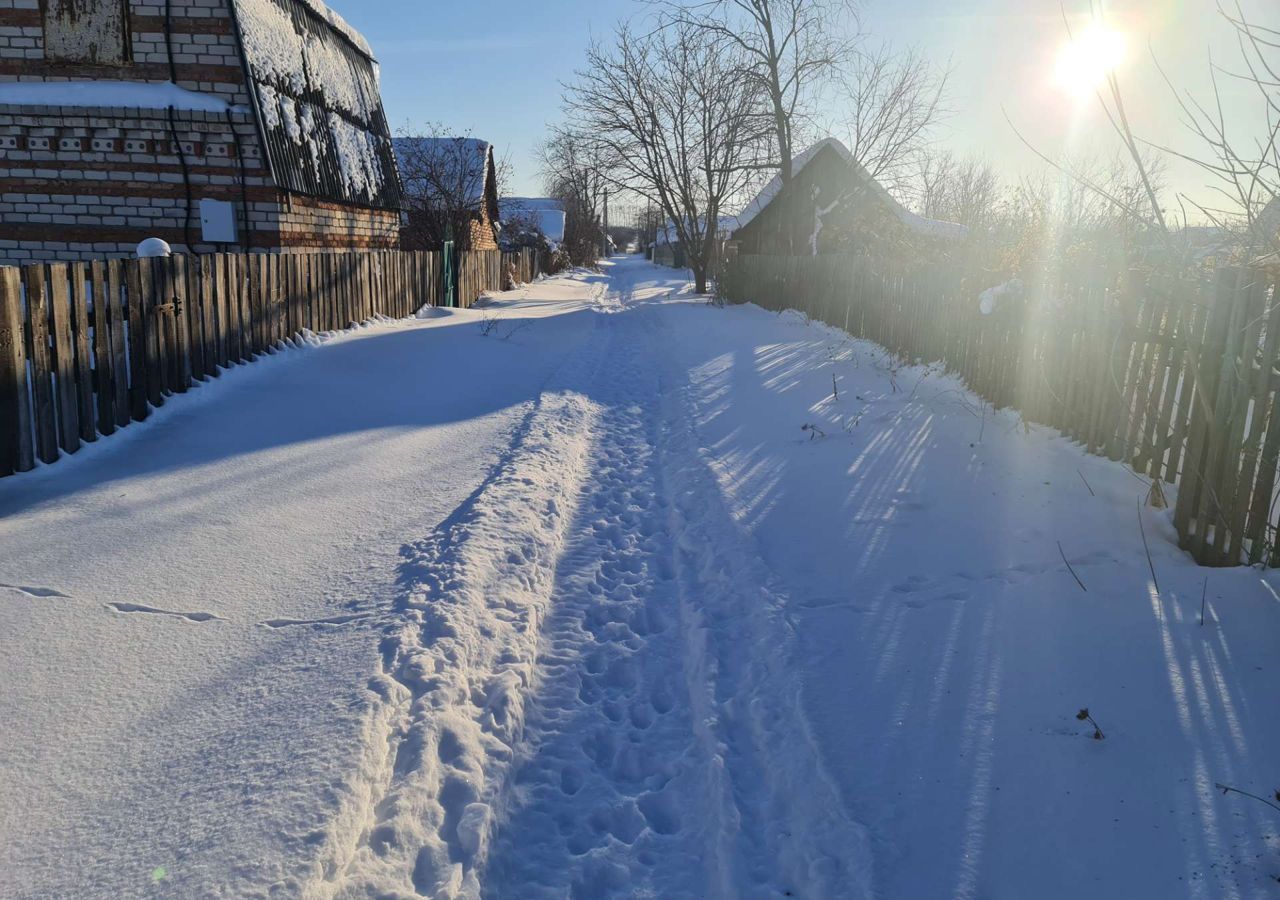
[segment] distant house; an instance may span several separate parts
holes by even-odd
[[[652,259],[656,264],[677,268],[685,268],[687,264],[687,253],[675,222],[669,219],[657,230],[652,250]],[[723,215],[717,218],[715,241],[721,246],[734,232],[738,225],[738,217]],[[697,233],[702,234],[706,231],[705,222],[700,219]]]
[[[408,136],[392,139],[404,187],[405,225],[401,241],[407,249],[439,249],[446,239],[452,239],[458,249],[478,250],[497,249],[500,218],[496,170],[492,144],[472,137]]]
[[[924,218],[904,208],[858,163],[840,141],[828,137],[793,159],[793,179],[785,186],[780,176],[775,176],[739,214],[732,238],[739,254],[814,255],[891,246],[904,240],[949,242],[968,234],[964,226]]]
[[[44,0],[0,4],[0,264],[96,258],[129,253],[143,237],[160,236],[180,251],[386,248],[398,246],[400,190],[371,50],[364,39],[318,0]]]
[[[539,235],[545,238],[551,249],[556,249],[565,240],[566,214],[564,202],[553,198],[525,198],[513,197],[499,199],[500,218],[503,242],[513,248],[526,245],[528,237]]]

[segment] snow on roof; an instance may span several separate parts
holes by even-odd
[[[385,208],[400,206],[399,188],[380,96],[375,63],[365,40],[319,0],[232,0],[256,106],[263,129],[273,175],[286,189],[345,202],[357,202]],[[309,14],[299,14],[299,3]]]
[[[908,210],[900,203],[854,159],[851,153],[842,142],[834,138],[825,138],[793,158],[792,171],[794,176],[799,174],[817,155],[822,149],[829,147],[839,154],[861,179],[865,181],[903,224],[917,233],[937,237],[958,238],[968,234],[966,226],[926,218]],[[737,228],[745,227],[774,200],[783,187],[781,174],[774,176],[737,216]]]
[[[224,100],[216,96],[188,90],[166,81],[153,83],[129,81],[96,80],[90,81],[36,82],[0,82],[0,104],[87,107],[122,107],[152,109],[165,109],[171,106],[178,109],[212,112],[222,112],[230,108]]]
[[[445,192],[458,197],[470,206],[483,203],[493,146],[482,139],[467,137],[423,137],[409,136],[392,138],[392,142],[406,190],[411,195],[433,198]]]
[[[499,200],[500,220],[504,223],[520,221],[529,222],[536,226],[547,240],[558,244],[564,240],[566,217],[563,202],[552,198],[525,198],[509,197]]]
[[[675,244],[680,240],[677,228],[673,220],[668,219],[657,233],[655,237],[655,244]],[[717,236],[721,238],[727,238],[741,225],[740,216],[720,215],[717,220]],[[705,219],[700,218],[698,232],[704,231],[705,226]]]
[[[356,53],[321,28],[297,26],[289,9],[274,0],[234,0],[243,38],[244,48],[255,82],[268,84],[301,100],[309,90],[322,98],[321,106],[349,114],[368,127],[378,117],[381,107],[377,78],[367,43],[360,39]],[[350,39],[350,34],[335,27],[336,32]],[[313,8],[318,0],[305,0]]]
[[[296,33],[289,10],[270,0],[234,0],[235,10],[241,22],[241,32],[246,44],[253,42],[259,44],[266,42],[274,43],[281,54],[281,63],[291,64],[294,51],[290,46]],[[370,59],[374,59],[371,47],[363,36],[320,0],[298,0],[301,4],[338,34],[344,38],[359,52]]]
[[[565,211],[564,202],[558,199],[550,198],[506,197],[499,202],[505,208],[509,207],[516,210],[556,210]]]
[[[306,6],[329,24],[332,28],[343,36],[365,55],[374,60],[374,57],[370,46],[362,34],[347,23],[345,19],[330,8],[321,0],[301,0]]]

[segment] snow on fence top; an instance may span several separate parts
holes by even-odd
[[[552,243],[559,244],[564,240],[566,214],[562,201],[549,198],[513,198],[504,198],[499,201],[500,219],[504,224],[523,221],[535,225],[540,233]]]
[[[319,0],[234,0],[233,4],[275,179],[291,191],[335,200],[386,208],[399,207],[399,186],[379,92],[376,68],[368,43]]]
[[[953,239],[962,237],[968,233],[968,229],[962,225],[926,218],[908,210],[900,203],[856,161],[842,142],[834,138],[825,138],[793,158],[792,169],[793,177],[797,175],[826,147],[832,148],[875,193],[905,226],[918,234]],[[780,174],[774,176],[756,196],[738,215],[736,228],[743,228],[768,207],[782,189],[783,181]]]

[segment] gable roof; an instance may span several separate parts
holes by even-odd
[[[406,192],[412,197],[433,200],[446,193],[461,200],[465,205],[479,207],[484,201],[493,169],[493,147],[489,142],[473,137],[429,137],[406,136],[393,138],[392,143],[400,168]]]
[[[500,219],[503,223],[528,222],[536,226],[547,240],[558,244],[564,240],[566,213],[563,202],[552,198],[526,198],[508,197],[499,200]]]
[[[231,5],[274,181],[289,191],[350,203],[385,208],[399,207],[399,184],[380,95],[376,65],[367,41],[319,0],[232,0]]]
[[[838,154],[850,167],[856,176],[869,186],[873,192],[906,227],[921,235],[954,239],[968,234],[967,226],[925,218],[907,209],[900,203],[854,159],[847,147],[836,138],[824,138],[793,158],[792,171],[794,179],[824,149],[829,148]],[[737,216],[737,229],[743,228],[768,207],[785,186],[780,173],[774,176]]]

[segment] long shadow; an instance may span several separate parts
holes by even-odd
[[[581,307],[549,317],[505,317],[499,331],[486,337],[476,323],[438,324],[434,327],[380,326],[324,343],[318,348],[290,348],[226,371],[182,396],[169,397],[152,422],[136,423],[46,468],[0,480],[0,518],[110,483],[190,469],[291,445],[445,425],[473,419],[535,399],[549,371],[576,338],[574,332],[592,313]]]

